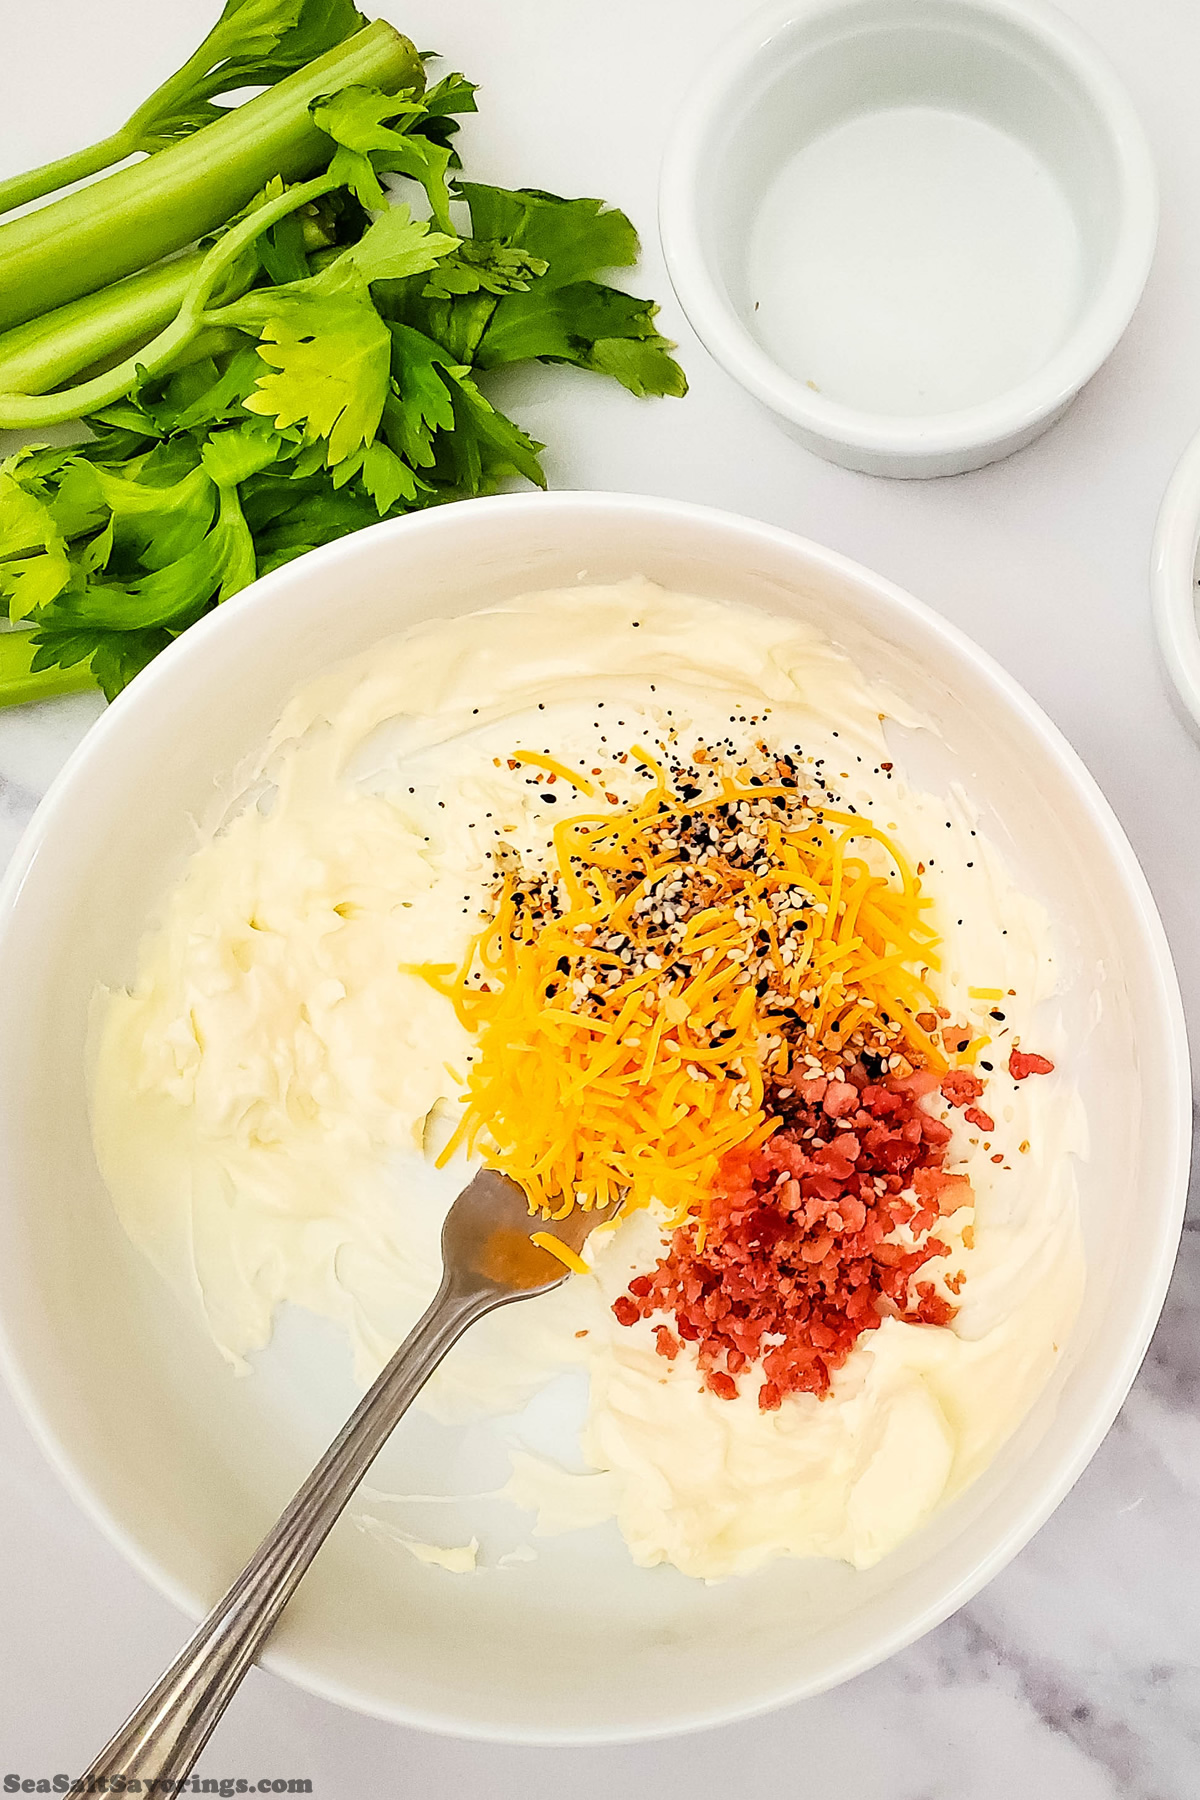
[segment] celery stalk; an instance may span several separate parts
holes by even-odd
[[[331,156],[330,142],[309,117],[309,101],[348,85],[364,84],[392,92],[423,89],[424,73],[416,48],[384,21],[377,21],[278,84],[179,142],[26,215],[0,224],[0,332],[103,287],[162,258],[227,223],[275,175],[290,181],[310,174]]]
[[[177,312],[156,336],[107,371],[75,386],[47,394],[0,393],[0,429],[38,429],[75,420],[121,399],[139,380],[154,377],[174,367],[204,329],[224,325],[220,307],[228,302],[231,276],[249,245],[276,221],[312,202],[338,185],[338,177],[327,174],[289,188],[242,219],[204,253],[186,285]]]
[[[0,335],[0,392],[41,395],[76,374],[143,343],[175,317],[203,261],[204,252],[197,251],[151,267]],[[247,288],[257,269],[256,259],[246,258],[222,292],[222,299],[233,299]]]
[[[34,673],[30,667],[35,651],[31,631],[24,629],[0,630],[0,707],[22,704],[95,689],[97,685],[88,660],[69,668],[56,666]]]
[[[0,213],[9,211],[98,173],[138,153],[152,153],[212,121],[222,110],[213,100],[243,87],[269,87],[337,45],[368,23],[351,0],[226,0],[220,16],[196,50],[140,104],[120,128],[96,143],[34,169],[0,181]]]
[[[7,179],[0,184],[0,212],[7,212],[100,172],[133,153],[137,146],[128,143],[123,130],[84,148],[35,169]]]

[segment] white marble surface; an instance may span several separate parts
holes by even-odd
[[[640,405],[570,372],[543,372],[510,390],[513,411],[548,443],[553,483],[687,496],[774,520],[834,545],[908,586],[983,642],[1045,705],[1099,777],[1145,865],[1172,938],[1192,1025],[1200,1025],[1200,934],[1194,929],[1200,857],[1200,751],[1177,721],[1155,661],[1145,571],[1156,506],[1174,460],[1200,421],[1200,8],[1186,0],[1069,0],[1067,7],[1117,63],[1143,112],[1160,166],[1164,210],[1159,255],[1143,305],[1112,362],[1052,436],[1003,466],[939,484],[888,484],[834,470],[791,445],[706,359],[670,303],[664,309],[693,381],[686,404]],[[1156,1343],[1116,1427],[1074,1492],[1022,1556],[972,1605],[904,1655],[837,1692],[761,1721],[682,1741],[601,1751],[524,1751],[442,1741],[344,1713],[256,1671],[203,1759],[207,1776],[308,1775],[320,1800],[357,1800],[368,1794],[451,1794],[469,1800],[627,1795],[676,1800],[771,1794],[909,1800],[1192,1800],[1200,1779],[1200,1237],[1188,1233]],[[481,119],[469,128],[472,168],[496,179],[603,195],[628,207],[648,238],[640,289],[668,299],[653,234],[655,173],[666,117],[744,8],[733,0],[390,0],[378,9],[483,82]],[[59,1489],[4,1396],[0,1396],[0,1592],[0,1776],[77,1770],[181,1639],[183,1620],[127,1567]],[[217,0],[42,0],[36,5],[0,7],[0,168],[19,168],[100,134],[199,38]],[[0,718],[0,854],[7,855],[46,784],[98,709],[85,698]]]

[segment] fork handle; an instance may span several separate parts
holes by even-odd
[[[462,1291],[446,1276],[433,1302],[406,1338],[238,1576],[170,1666],[80,1779],[85,1791],[101,1791],[101,1777],[181,1782],[187,1775],[309,1565],[375,1457],[434,1369],[465,1330],[497,1303],[494,1294]]]

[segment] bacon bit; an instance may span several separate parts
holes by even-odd
[[[1003,1153],[997,1153],[992,1155],[990,1159],[994,1165],[1003,1163]]]
[[[968,1250],[973,1250],[975,1246],[975,1229],[973,1224],[969,1224],[962,1229],[961,1238],[964,1248]]]
[[[944,1285],[956,1296],[960,1293],[965,1280],[965,1272],[961,1270],[944,1277]]]
[[[910,1095],[914,1098],[920,1098],[935,1091],[938,1086],[938,1076],[933,1070],[922,1068],[892,1078],[888,1084],[892,1091]]]
[[[962,1106],[979,1098],[985,1089],[983,1080],[966,1070],[956,1069],[947,1072],[942,1078],[940,1085],[942,1093],[952,1106]]]
[[[785,1126],[755,1150],[734,1149],[722,1159],[701,1242],[695,1221],[678,1229],[654,1271],[635,1277],[611,1309],[622,1325],[663,1312],[674,1317],[678,1340],[664,1324],[655,1327],[659,1353],[673,1360],[681,1339],[695,1344],[708,1390],[725,1399],[738,1393],[737,1378],[753,1363],[761,1365],[760,1410],[776,1410],[789,1392],[822,1395],[864,1332],[877,1328],[885,1315],[941,1327],[956,1312],[930,1281],[913,1282],[925,1263],[950,1253],[948,1245],[928,1234],[939,1216],[971,1202],[970,1182],[942,1168],[949,1131],[918,1104],[927,1085],[916,1080],[873,1082],[858,1064],[844,1083],[819,1077],[797,1083],[789,1098],[774,1097]],[[900,1225],[907,1225],[915,1240],[911,1245],[895,1238]],[[844,1128],[830,1132],[831,1117]]]
[[[831,1081],[827,1084],[823,1100],[823,1110],[830,1118],[840,1119],[857,1110],[859,1103],[859,1093],[857,1088],[847,1082]]]
[[[964,1113],[964,1118],[967,1122],[976,1126],[984,1132],[991,1132],[995,1130],[995,1121],[991,1116],[976,1106],[969,1106]]]
[[[925,1011],[915,1014],[916,1022],[926,1033],[932,1035],[938,1028],[938,1021],[935,1012]]]
[[[1009,1061],[1009,1073],[1015,1081],[1021,1081],[1034,1074],[1043,1075],[1053,1072],[1055,1067],[1054,1063],[1045,1057],[1013,1048]]]
[[[607,802],[613,805],[618,804],[618,797],[615,793],[605,790],[604,797]]]
[[[917,1169],[913,1179],[913,1187],[919,1198],[928,1202],[935,1202],[940,1213],[949,1214],[970,1203],[973,1197],[969,1176],[961,1174],[951,1174],[936,1168]]]
[[[918,1301],[915,1316],[919,1322],[937,1326],[944,1326],[949,1324],[955,1316],[957,1309],[937,1293],[932,1282],[919,1282],[917,1286]]]

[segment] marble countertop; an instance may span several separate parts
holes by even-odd
[[[1155,511],[1174,462],[1200,423],[1200,9],[1183,0],[1063,0],[1121,70],[1145,119],[1159,165],[1164,207],[1159,252],[1144,301],[1118,351],[1063,423],[1020,457],[973,475],[934,483],[885,483],[831,468],[793,445],[706,359],[669,299],[653,231],[655,174],[666,118],[744,8],[737,0],[512,0],[391,0],[376,9],[483,81],[481,118],[469,125],[473,163],[498,179],[607,196],[639,220],[648,242],[637,286],[660,297],[693,383],[687,403],[640,404],[570,371],[542,371],[510,393],[511,409],[550,450],[553,485],[645,491],[717,504],[791,527],[862,560],[932,604],[988,648],[1046,707],[1099,779],[1139,854],[1166,920],[1192,1025],[1200,1027],[1200,749],[1180,723],[1155,660],[1145,578]],[[922,1800],[1191,1800],[1200,1788],[1200,1214],[1197,1207],[1154,1344],[1121,1417],[1085,1475],[1040,1535],[976,1601],[908,1651],[838,1691],[758,1721],[683,1740],[606,1750],[535,1751],[444,1741],[343,1712],[256,1670],[205,1755],[202,1776],[307,1775],[319,1800],[389,1793],[598,1800],[614,1791],[648,1800],[714,1800],[728,1793]],[[7,1613],[0,1649],[0,1779],[78,1770],[181,1642],[184,1621],[120,1559],[60,1488],[0,1389],[0,1582]],[[0,72],[0,168],[23,167],[101,134],[201,37],[216,0],[47,0],[6,20]],[[89,697],[0,716],[0,857],[6,857],[53,775],[100,709]],[[30,75],[54,68],[53,104]]]

